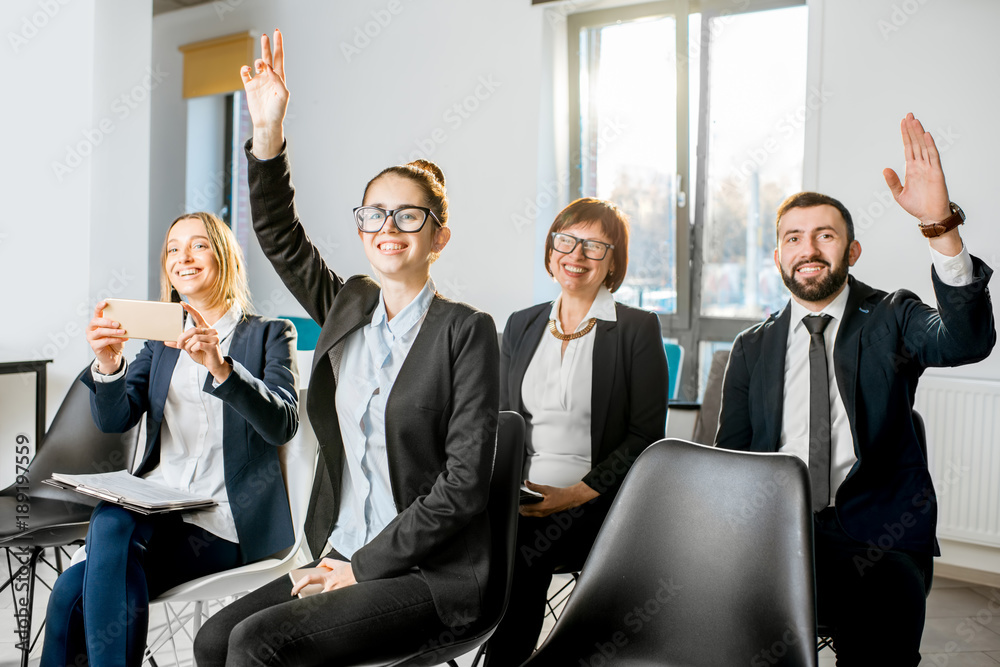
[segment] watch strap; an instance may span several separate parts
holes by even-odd
[[[960,207],[953,202],[950,202],[951,215],[941,221],[933,223],[923,224],[917,223],[924,237],[929,238],[935,238],[952,230],[964,223],[966,216]]]

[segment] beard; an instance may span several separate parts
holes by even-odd
[[[833,266],[818,258],[801,261],[791,268],[791,273],[786,273],[783,267],[780,271],[783,283],[793,295],[803,301],[810,302],[822,301],[836,294],[844,284],[848,276],[850,245],[848,245],[843,257]],[[830,269],[829,273],[823,278],[806,282],[800,282],[795,279],[795,271],[805,263],[818,263],[826,264]]]

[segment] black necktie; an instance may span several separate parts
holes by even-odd
[[[805,316],[802,321],[810,335],[809,358],[810,370],[809,419],[809,469],[811,482],[813,511],[818,512],[826,508],[830,501],[830,477],[831,431],[830,403],[826,348],[823,332],[831,319],[829,315]]]

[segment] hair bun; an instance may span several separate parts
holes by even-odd
[[[418,159],[408,163],[407,166],[414,167],[428,172],[433,175],[434,179],[440,184],[442,188],[445,187],[445,177],[442,170],[434,163],[428,160],[422,159]]]

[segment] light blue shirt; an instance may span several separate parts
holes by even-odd
[[[345,342],[335,400],[345,452],[338,517],[329,539],[330,545],[345,558],[351,558],[356,551],[374,538],[397,514],[392,495],[386,445],[385,408],[394,383],[425,318],[436,292],[434,283],[430,278],[416,298],[389,321],[381,292],[370,323],[351,334]]]

